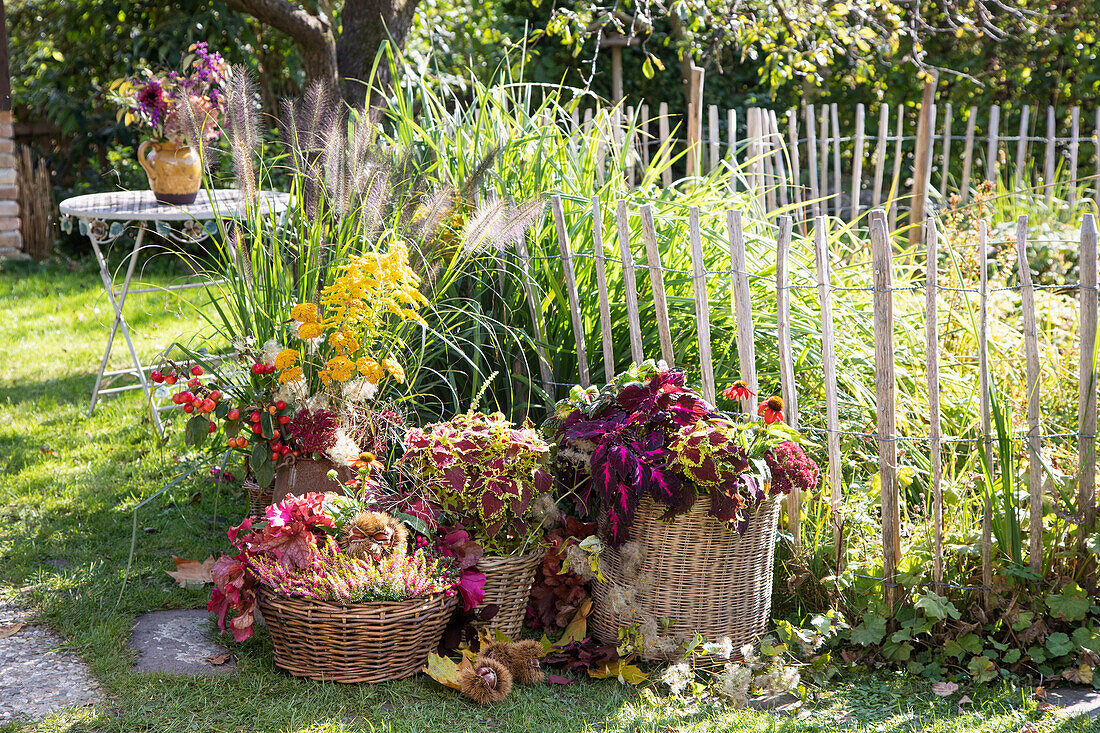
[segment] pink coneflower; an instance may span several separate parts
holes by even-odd
[[[168,111],[168,103],[160,79],[150,78],[141,88],[136,97],[137,111],[148,119],[152,125],[159,125]]]

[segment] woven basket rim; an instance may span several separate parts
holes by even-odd
[[[377,608],[397,608],[414,607],[427,604],[442,599],[446,601],[453,601],[457,596],[447,597],[444,591],[398,601],[371,601],[342,603],[309,598],[302,596],[291,596],[280,594],[265,586],[260,585],[258,592],[266,600],[270,602],[298,603],[298,604],[315,606],[322,610],[340,613],[352,609]]]

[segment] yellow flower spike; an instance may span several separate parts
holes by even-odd
[[[399,363],[394,358],[386,358],[382,360],[382,365],[399,384],[404,384],[405,380],[405,372]]]
[[[276,369],[282,371],[297,364],[298,358],[298,354],[297,350],[288,348],[281,351],[275,358],[274,365]]]

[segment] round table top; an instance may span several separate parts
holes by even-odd
[[[63,200],[59,207],[61,214],[78,218],[121,221],[170,221],[211,220],[219,217],[234,218],[244,213],[244,196],[238,189],[217,189],[209,190],[200,190],[195,202],[188,205],[163,204],[156,202],[152,191],[126,191],[86,194]],[[259,195],[263,209],[273,214],[281,213],[288,207],[290,194],[273,191],[261,191]]]

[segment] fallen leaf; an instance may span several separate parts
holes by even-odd
[[[931,685],[932,692],[938,696],[943,697],[949,697],[955,693],[959,688],[958,684],[951,682],[936,682]]]
[[[442,657],[434,653],[430,653],[428,659],[428,665],[422,670],[442,685],[455,689],[459,689],[459,684],[458,679],[460,666],[447,657]]]
[[[1039,686],[1034,689],[1033,695],[1033,699],[1038,700],[1046,700],[1047,695],[1045,687]]]
[[[575,641],[581,641],[587,637],[587,617],[591,611],[592,607],[592,600],[588,598],[578,608],[572,619],[557,643],[558,646],[564,646]]]
[[[173,555],[172,559],[176,567],[176,571],[164,571],[169,575],[174,578],[181,588],[196,584],[201,585],[213,583],[212,570],[216,562],[213,556],[209,556],[205,561],[201,562],[194,560],[180,558]]]
[[[1037,705],[1036,710],[1041,713],[1051,711],[1057,709],[1057,706],[1051,703],[1047,702],[1042,702]]]
[[[648,679],[648,675],[635,665],[630,664],[622,660],[620,660],[607,664],[597,670],[589,670],[588,673],[591,677],[599,679],[610,678],[617,678],[621,683],[634,685],[638,685]]]
[[[231,659],[231,655],[228,653],[221,653],[210,655],[203,659],[212,665],[219,666],[225,664]]]
[[[22,628],[26,626],[27,624],[23,622],[18,622],[0,627],[0,639],[8,638],[19,632]]]
[[[548,684],[561,685],[568,685],[574,682],[574,680],[564,676],[551,674],[546,677]]]
[[[1039,729],[1033,722],[1028,721],[1020,728],[1019,733],[1038,733]]]
[[[972,699],[967,695],[963,695],[959,700],[958,705],[958,712],[961,713],[963,712],[963,707],[972,703]]]

